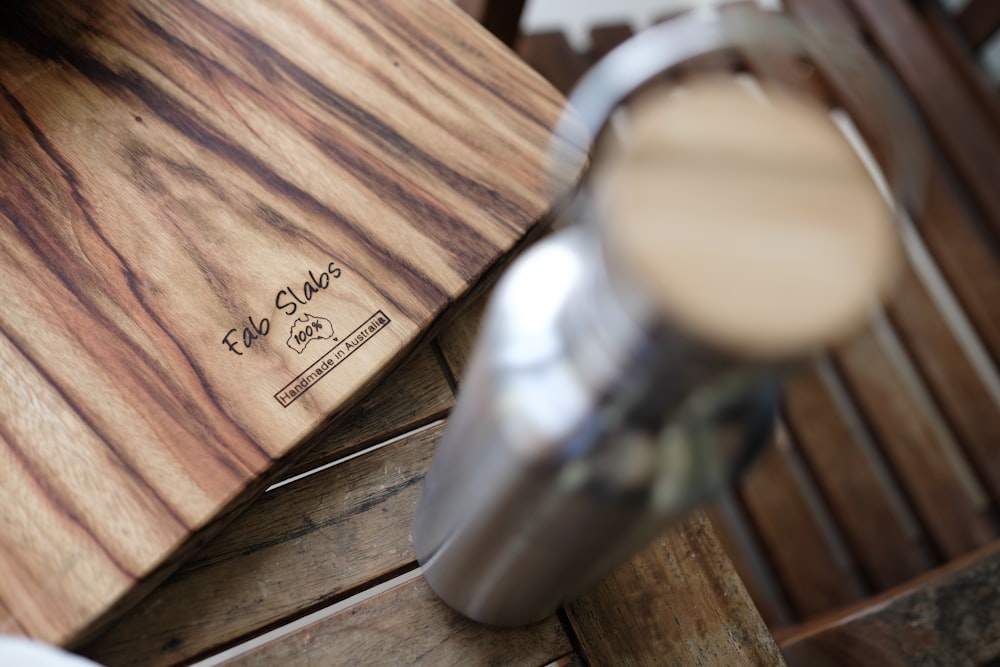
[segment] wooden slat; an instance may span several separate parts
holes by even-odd
[[[923,237],[991,356],[995,366],[1000,356],[1000,301],[995,296],[1000,293],[1000,265],[997,254],[977,228],[979,221],[962,201],[953,184],[946,179],[940,168],[933,166],[927,186],[926,204],[918,222]]]
[[[931,131],[938,140],[980,206],[995,233],[1000,234],[1000,188],[996,187],[994,175],[1000,148],[1000,136],[960,79],[951,69],[946,58],[942,58],[927,27],[920,21],[914,8],[905,0],[850,0],[867,30],[915,99]]]
[[[513,47],[519,34],[520,20],[525,4],[525,0],[506,0],[502,2],[494,1],[488,2],[481,21],[483,26],[509,47]]]
[[[915,221],[926,243],[994,360],[1000,359],[1000,301],[995,297],[1000,291],[1000,255],[993,240],[982,232],[985,223],[965,202],[961,191],[947,172],[947,166],[933,159],[928,166],[924,206],[916,215]],[[824,71],[823,76],[835,94],[838,102],[845,107],[877,158],[881,158],[879,138],[880,125],[873,116],[872,110],[852,93],[852,81],[834,72]],[[823,22],[857,36],[858,28],[855,17],[837,0],[787,0],[786,5],[796,17]]]
[[[443,427],[437,426],[369,454],[265,494],[189,562],[82,652],[105,665],[165,665],[188,659],[336,599],[415,562],[408,536],[421,482]]]
[[[46,0],[5,7],[0,22],[0,330],[0,439],[5,465],[0,538],[0,606],[31,635],[53,642],[73,642],[157,581],[218,517],[244,504],[275,460],[284,459],[398,362],[544,216],[553,195],[542,165],[563,100],[552,87],[445,0],[374,8],[367,3],[253,3],[117,0],[88,3]],[[305,348],[289,342],[304,314],[338,339],[314,338]],[[303,373],[312,378],[307,393],[283,393]],[[324,357],[341,363],[308,373]]]
[[[919,0],[917,5],[921,12],[921,16],[934,36],[943,56],[947,58],[954,72],[962,78],[963,83],[975,97],[988,120],[992,122],[995,130],[1000,134],[1000,98],[994,86],[970,49],[968,43],[964,41],[956,28],[955,23],[937,0]]]
[[[445,366],[458,385],[460,382],[473,351],[476,339],[489,299],[489,292],[479,297],[458,315],[448,328],[437,338],[436,343],[439,347]]]
[[[748,539],[754,539],[752,529],[741,513],[734,498],[727,497],[715,500],[701,508],[711,523],[717,538],[770,631],[788,626],[792,622],[793,614],[780,588],[763,551],[757,543],[747,544]]]
[[[420,577],[347,608],[335,614],[224,663],[244,666],[297,665],[402,665],[423,664],[439,666],[460,665],[519,665],[535,667],[549,663],[567,654],[571,646],[557,619],[553,617],[525,628],[496,628],[472,622],[445,606]]]
[[[454,395],[433,349],[429,343],[420,348],[376,388],[322,434],[310,442],[305,452],[290,465],[281,467],[276,473],[275,481],[289,478],[369,446],[407,432],[445,416],[454,403]]]
[[[994,0],[970,0],[961,10],[957,17],[957,24],[968,40],[973,49],[980,49],[1000,28],[1000,5]]]
[[[816,367],[811,364],[803,367],[785,382],[784,405],[791,433],[798,444],[856,560],[859,569],[875,590],[883,590],[907,580],[929,569],[933,564],[922,534],[910,535],[904,528],[903,520],[890,497],[890,491],[879,477],[862,446],[855,438],[825,386]]]
[[[963,449],[972,461],[979,478],[984,484],[995,506],[1000,506],[1000,458],[997,454],[1000,441],[1000,407],[994,401],[916,276],[908,270],[889,308],[889,316],[896,325],[905,344],[922,373]]]
[[[740,49],[739,58],[748,71],[765,84],[778,85],[808,96],[828,106],[832,100],[831,92],[821,78],[815,66],[801,59],[790,57],[786,54],[769,47],[764,43],[753,49]],[[747,12],[748,8],[746,2],[723,5],[722,11],[729,13]]]
[[[633,36],[634,32],[631,26],[627,24],[607,24],[592,28],[590,32],[590,44],[589,57],[592,63],[598,61],[623,42]]]
[[[567,605],[566,612],[588,662],[593,665],[685,665],[726,666],[739,664],[778,665],[782,663],[777,647],[715,537],[710,524],[702,513],[696,514],[670,530],[613,573],[593,590]]]
[[[572,48],[562,32],[522,34],[516,45],[516,51],[528,65],[536,70],[558,90],[565,95],[569,93],[586,68],[587,64],[586,59]]]
[[[858,30],[856,18],[846,4],[841,0],[784,0],[783,4],[786,10],[798,19],[820,26],[825,30],[842,33],[846,35],[857,36]]]
[[[788,460],[792,445],[784,429],[778,429],[775,437],[745,476],[740,486],[741,496],[748,513],[795,610],[801,618],[824,612],[861,598],[864,593],[854,576],[833,554],[833,548],[811,508],[803,487],[796,478]]]
[[[869,329],[838,351],[836,357],[846,380],[921,518],[925,524],[933,542],[947,559],[962,555],[990,541],[995,535],[986,508],[978,504],[974,494],[951,461],[945,443],[938,440],[926,415],[886,355],[873,331]]]
[[[841,667],[845,665],[878,665],[886,667],[917,667],[925,665],[966,665],[980,667],[995,665],[1000,658],[1000,543],[993,544],[930,573],[904,586],[876,597],[861,607],[847,609],[831,618],[820,619],[781,639],[782,650],[789,664],[795,667]]]

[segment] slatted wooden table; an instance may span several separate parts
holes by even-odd
[[[0,16],[0,230],[3,234],[0,346],[4,356],[0,478],[0,631],[22,633],[67,645],[107,664],[173,664],[203,657],[256,664],[544,664],[549,662],[767,664],[781,661],[772,640],[704,518],[699,515],[660,540],[566,612],[530,628],[500,631],[468,623],[438,602],[419,577],[408,537],[414,502],[461,375],[477,317],[475,308],[426,343],[460,301],[533,234],[555,195],[543,180],[542,161],[563,99],[450,3],[299,2],[274,5],[223,2],[108,0],[83,6],[51,0],[5,5]],[[376,391],[347,411],[374,384]]]
[[[288,474],[129,613],[81,651],[107,664],[166,665],[197,657],[240,664],[495,664],[542,665],[559,660],[559,664],[780,664],[777,648],[705,518],[699,515],[658,540],[590,594],[568,606],[562,614],[525,629],[496,630],[467,621],[440,603],[419,576],[409,538],[413,508],[449,408],[454,404],[454,387],[469,353],[482,301],[478,301],[431,343],[424,346],[359,405]]]

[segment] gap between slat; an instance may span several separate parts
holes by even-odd
[[[735,498],[732,491],[727,488],[717,499],[717,506],[732,538],[735,542],[761,591],[775,615],[775,625],[781,627],[789,625],[795,621],[787,595],[762,544],[742,506]]]
[[[431,429],[445,422],[445,419],[438,419],[431,422],[343,457],[285,479],[270,486],[264,492],[270,492],[342,464],[354,459],[374,452],[394,443]]]
[[[951,429],[945,420],[917,370],[910,359],[892,324],[888,320],[882,310],[878,309],[873,314],[871,320],[875,336],[912,398],[919,408],[958,479],[972,503],[979,511],[988,512],[990,503],[985,490],[978,480],[970,464],[964,455]]]
[[[824,354],[815,357],[815,363],[821,382],[833,401],[834,405],[861,451],[874,475],[886,493],[887,499],[893,509],[908,540],[914,543],[924,540],[923,532],[912,508],[882,455],[874,437],[851,398],[850,394],[828,356]]]
[[[214,667],[264,646],[367,600],[398,586],[405,584],[422,576],[422,570],[414,563],[413,569],[319,610],[215,654],[192,664],[192,667]]]
[[[836,565],[847,577],[851,589],[862,597],[870,592],[863,579],[847,545],[823,498],[818,491],[818,484],[809,472],[787,426],[780,422],[775,427],[782,433],[781,437],[776,438],[775,445],[783,452],[786,464],[794,482],[803,496],[807,509],[814,519],[821,535]]]

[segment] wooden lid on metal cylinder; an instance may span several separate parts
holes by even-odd
[[[599,160],[591,181],[609,267],[643,292],[649,305],[673,325],[725,351],[752,358],[784,358],[835,341],[859,327],[876,301],[888,291],[900,259],[899,243],[891,212],[860,159],[820,105],[781,90],[756,90],[731,79],[702,80],[680,88],[648,91],[631,106],[621,141]]]

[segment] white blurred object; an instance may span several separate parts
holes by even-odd
[[[0,664],[4,667],[101,667],[97,663],[40,642],[20,637],[0,637]]]
[[[611,23],[626,23],[636,31],[649,27],[654,21],[670,13],[718,6],[734,0],[626,0],[610,3],[605,0],[529,0],[526,4],[520,30],[526,33],[553,31],[564,31],[575,50],[586,51],[589,47],[589,30],[596,25]],[[775,9],[781,6],[780,0],[756,0],[759,6],[769,9]]]

